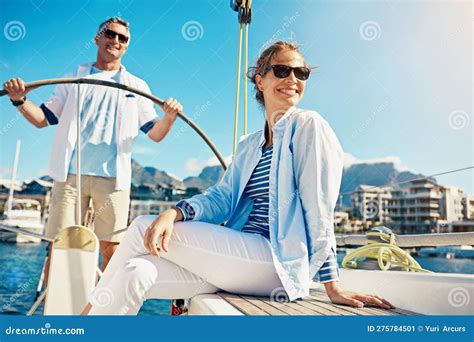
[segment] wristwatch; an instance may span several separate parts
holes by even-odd
[[[15,107],[16,107],[20,106],[24,104],[27,98],[26,97],[25,95],[22,99],[14,101],[15,100],[10,99],[10,100]]]

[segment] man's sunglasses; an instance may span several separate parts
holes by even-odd
[[[285,65],[272,65],[265,67],[259,74],[262,76],[270,70],[273,69],[273,72],[276,78],[285,78],[289,76],[292,71],[294,72],[296,78],[300,80],[304,81],[308,79],[311,72],[311,69],[310,69],[306,67],[293,67]]]
[[[105,29],[103,32],[104,36],[110,39],[115,39],[116,36],[118,36],[119,42],[122,43],[126,44],[128,42],[129,38],[128,36],[121,34],[109,29]]]

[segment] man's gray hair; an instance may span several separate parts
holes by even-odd
[[[99,25],[98,32],[98,34],[101,34],[103,30],[107,28],[109,24],[114,23],[122,25],[129,29],[129,23],[125,20],[119,17],[111,17]]]

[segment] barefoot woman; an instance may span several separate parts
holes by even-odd
[[[390,304],[381,297],[345,291],[338,286],[338,272],[335,252],[336,246],[333,224],[333,217],[343,170],[343,151],[334,132],[325,120],[316,112],[297,108],[304,94],[306,81],[311,71],[297,47],[293,43],[277,42],[264,51],[248,74],[256,89],[256,100],[265,108],[265,129],[244,137],[239,144],[232,163],[219,183],[204,193],[178,203],[176,207],[162,213],[159,217],[143,216],[134,220],[93,294],[85,313],[105,315],[109,314],[136,315],[146,298],[172,299],[177,298],[189,298],[200,293],[213,293],[220,290],[247,295],[272,296],[285,294],[292,300],[308,295],[312,280],[323,282],[327,293],[332,302],[359,307],[369,303],[390,309]]]

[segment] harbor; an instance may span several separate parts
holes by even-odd
[[[46,243],[36,244],[20,244],[22,245],[1,242],[0,245],[0,262],[3,266],[0,271],[0,278],[3,279],[0,296],[2,314],[17,315],[25,315],[35,301],[37,294],[37,286],[41,274],[44,258],[46,254]],[[456,274],[474,274],[474,264],[472,259],[447,259],[443,257],[415,257],[423,268],[434,272]],[[148,300],[145,304],[139,314],[142,315],[170,315],[170,300]],[[340,265],[345,255],[344,252],[338,252],[338,261]],[[41,306],[35,314],[36,315],[41,315]]]
[[[317,340],[378,342],[473,341],[474,325],[474,163],[472,96],[472,2],[421,1],[219,0],[102,1],[0,0],[0,327],[0,341],[33,340],[73,340],[130,342],[135,340],[284,342]]]

